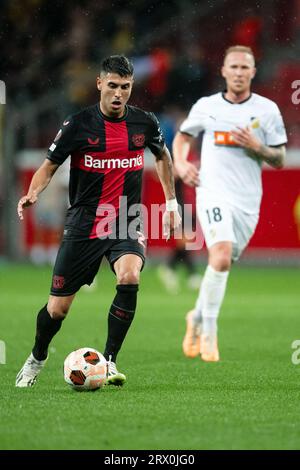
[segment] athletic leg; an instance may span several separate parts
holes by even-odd
[[[75,296],[75,295],[64,297],[57,297],[50,295],[48,303],[40,310],[37,316],[35,343],[33,347],[32,352],[17,375],[16,380],[16,387],[30,387],[34,385],[38,375],[45,364],[48,354],[48,347],[51,341],[60,328],[63,320],[66,316],[70,306]]]
[[[132,254],[125,254],[119,258],[113,265],[117,278],[117,285],[116,287],[117,293],[110,308],[108,316],[108,332],[104,355],[106,359],[110,361],[110,368],[112,371],[111,378],[108,376],[108,383],[117,385],[121,385],[126,381],[126,377],[122,374],[118,373],[115,366],[117,355],[121,347],[132,322],[134,317],[136,306],[140,272],[144,261],[138,255]]]
[[[217,341],[217,322],[226,289],[227,281],[231,265],[232,249],[232,242],[219,242],[209,248],[209,256],[208,265],[201,286],[198,305],[201,309],[202,322],[201,325],[201,343],[200,350],[202,359],[208,361],[219,361],[219,355]],[[198,309],[195,318],[199,318]]]

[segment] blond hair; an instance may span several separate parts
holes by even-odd
[[[254,63],[255,63],[255,59],[254,54],[251,48],[246,46],[240,45],[235,45],[230,47],[225,50],[224,59],[224,63],[227,56],[228,55],[232,52],[239,52],[246,53],[252,56],[253,58]]]

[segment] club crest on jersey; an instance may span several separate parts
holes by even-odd
[[[143,134],[134,134],[132,137],[132,141],[135,146],[138,147],[142,147],[144,145],[145,141],[145,135]]]
[[[94,140],[90,138],[88,138],[88,143],[91,145],[96,145],[98,144],[100,140],[99,137],[95,138]]]
[[[260,127],[260,123],[259,119],[255,117],[251,117],[251,127],[254,129],[256,129]]]

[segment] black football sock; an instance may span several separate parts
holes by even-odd
[[[48,347],[52,339],[61,327],[63,319],[53,319],[50,315],[47,310],[47,303],[40,311],[37,316],[36,328],[36,332],[35,343],[32,352],[33,356],[38,360],[43,360],[47,358],[48,351]]]
[[[134,317],[136,307],[137,299],[138,285],[130,285],[122,284],[116,286],[117,292],[110,309],[108,317],[108,335],[104,353],[104,357],[108,360],[110,355],[112,361],[115,362],[119,351]]]

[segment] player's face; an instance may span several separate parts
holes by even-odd
[[[226,56],[222,70],[222,76],[226,79],[227,91],[236,94],[242,94],[250,90],[252,78],[254,77],[256,71],[253,58],[250,54],[242,52],[231,52]]]
[[[100,100],[100,106],[101,110],[104,114],[108,116],[117,118],[123,116],[126,104],[130,97],[132,89],[133,83],[133,77],[130,76],[124,77],[119,76],[117,73],[108,73],[104,74],[97,78],[97,88],[101,91]]]

